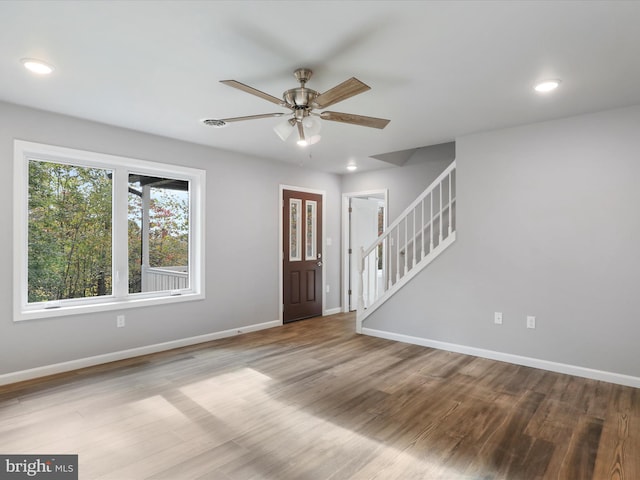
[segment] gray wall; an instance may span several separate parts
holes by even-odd
[[[0,374],[8,373],[61,362],[271,321],[278,319],[278,258],[279,184],[326,190],[326,235],[334,240],[332,246],[325,247],[327,282],[332,289],[326,298],[326,309],[340,308],[340,216],[329,212],[340,212],[340,177],[262,159],[249,157],[192,144],[7,104],[0,102],[0,160],[3,164],[5,185],[0,191],[0,217],[5,225],[0,231],[0,264],[4,265],[0,278]],[[162,306],[129,309],[122,312],[110,312],[17,322],[12,321],[12,198],[13,142],[15,138],[24,140],[205,169],[207,174],[206,237],[206,300]],[[126,313],[127,327],[118,329],[115,325],[115,313]]]
[[[473,135],[457,139],[458,240],[417,277],[365,321],[365,327],[407,335],[639,377],[640,299],[640,213],[640,106]],[[537,329],[529,330],[525,328],[526,315],[537,316]],[[493,325],[493,311],[504,312],[504,325]]]
[[[367,172],[347,174],[343,176],[342,185],[343,194],[377,189],[389,189],[389,223],[393,222],[411,202],[415,200],[431,183],[455,158],[455,142],[447,143],[418,149],[407,161],[403,167],[393,167]]]

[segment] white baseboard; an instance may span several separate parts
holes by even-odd
[[[282,325],[281,321],[276,320],[268,322],[240,327],[223,331],[156,344],[125,350],[54,364],[6,374],[0,375],[0,385],[4,385],[75,370],[88,367],[111,362],[159,352],[196,344],[229,337],[255,331],[271,328]]]
[[[612,383],[633,387],[640,388],[640,378],[622,374],[592,369],[573,365],[565,364],[500,352],[444,342],[363,327],[361,333],[372,336],[448,351],[530,367]]]
[[[342,312],[343,311],[341,307],[337,307],[337,308],[328,309],[324,311],[323,315],[325,316],[337,314]]]

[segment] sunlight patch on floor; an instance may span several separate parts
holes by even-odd
[[[350,429],[327,420],[304,409],[272,397],[267,388],[274,382],[270,377],[250,368],[244,368],[179,388],[180,392],[211,415],[211,423],[218,425],[217,431],[226,431],[226,438],[247,449],[249,460],[243,464],[239,462],[221,466],[219,470],[234,478],[249,478],[255,475],[261,478],[273,478],[265,468],[271,468],[281,478],[306,478],[312,475],[322,479],[323,465],[327,465],[327,474],[335,469],[335,464],[357,465],[357,459],[367,460],[367,466],[353,478],[375,478],[387,480],[394,478],[465,479],[464,475],[450,469],[443,469],[437,459],[426,460],[429,452],[424,452],[424,458],[418,458],[414,452],[402,451]],[[297,464],[296,456],[304,454],[305,464]],[[316,459],[309,463],[309,457]],[[269,446],[264,448],[265,441]]]

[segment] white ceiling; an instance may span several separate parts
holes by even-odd
[[[608,1],[423,1],[15,1],[0,1],[0,99],[15,103],[184,140],[339,173],[353,160],[363,170],[390,165],[371,156],[450,141],[464,134],[640,103],[640,2]],[[330,110],[392,119],[385,130],[323,121],[322,142],[306,149],[280,141],[271,128],[283,119],[273,118],[236,123],[221,129],[203,126],[200,119],[232,117],[287,110],[218,82],[231,78],[278,97],[286,90],[298,86],[291,72],[298,67],[310,67],[315,73],[308,86],[322,92],[354,75],[373,89],[332,106]],[[37,57],[56,65],[56,72],[45,78],[28,73],[19,62],[22,57]],[[536,80],[562,78],[561,88],[546,97],[531,90]]]

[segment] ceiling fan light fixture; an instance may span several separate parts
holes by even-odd
[[[302,123],[305,130],[305,134],[310,137],[317,136],[321,129],[322,125],[321,121],[318,117],[309,115],[302,120]]]
[[[299,146],[304,147],[318,143],[322,137],[319,136],[321,124],[319,119],[314,117],[306,117],[298,123],[298,134],[300,135],[300,139],[297,142]]]
[[[357,165],[353,164],[350,164],[346,166],[347,170],[352,172],[358,169]]]
[[[287,120],[278,123],[273,129],[274,131],[282,141],[286,141],[290,136],[294,129],[294,126],[290,122],[288,118]]]
[[[297,143],[300,147],[304,147],[318,143],[321,139],[321,135],[316,135],[309,138],[298,140]]]
[[[319,135],[313,135],[307,139],[307,143],[308,145],[312,145],[317,143],[321,140],[321,136]]]

